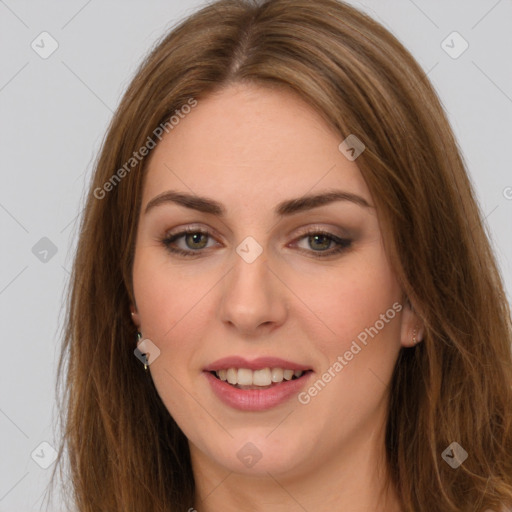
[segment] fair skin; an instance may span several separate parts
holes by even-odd
[[[357,166],[338,150],[341,139],[314,110],[291,92],[237,84],[199,101],[198,106],[173,129],[152,152],[144,185],[133,270],[134,297],[133,318],[142,334],[159,348],[160,354],[150,365],[151,376],[165,406],[188,438],[197,491],[194,506],[199,512],[247,510],[256,511],[321,511],[334,510],[400,512],[395,492],[383,492],[388,476],[385,463],[384,437],[388,402],[388,387],[400,347],[411,346],[414,327],[420,340],[423,327],[409,307],[387,260],[373,199]],[[229,356],[240,356],[250,361],[266,355],[296,362],[308,368],[299,391],[305,393],[331,367],[330,381],[305,404],[297,392],[283,402],[263,410],[240,410],[223,402],[211,388],[204,369],[214,361]],[[274,210],[283,201],[334,190],[347,192],[361,197],[369,206],[342,199],[279,217]],[[226,211],[223,217],[164,200],[145,211],[151,200],[168,191],[205,197],[220,203]],[[333,371],[333,364],[349,350],[354,340],[396,304],[401,305],[368,342],[340,371]],[[169,245],[195,254],[190,257],[170,252],[162,241],[188,226],[211,235],[183,235]],[[262,247],[262,253],[249,263],[235,250],[249,235]],[[236,455],[250,441],[261,458],[250,467]],[[350,242],[338,253],[331,252],[340,244],[312,235],[320,230]]]

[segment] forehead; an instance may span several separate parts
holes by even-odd
[[[167,134],[153,151],[148,167],[144,190],[143,204],[164,190],[171,189],[215,197],[229,206],[253,201],[269,207],[284,198],[296,197],[334,187],[361,195],[371,202],[371,197],[356,163],[345,158],[338,148],[341,138],[313,108],[291,91],[236,84],[198,101],[198,105]]]

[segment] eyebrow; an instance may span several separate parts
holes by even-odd
[[[275,210],[275,214],[281,217],[288,216],[332,203],[338,201],[348,201],[365,208],[375,208],[362,197],[352,193],[338,190],[335,190],[313,195],[308,195],[293,199],[286,200],[278,204]],[[222,204],[210,198],[186,193],[171,191],[166,191],[150,200],[145,209],[145,215],[152,209],[160,205],[168,203],[174,203],[187,208],[214,215],[223,218],[226,214],[226,210]]]

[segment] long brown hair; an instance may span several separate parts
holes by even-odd
[[[335,0],[220,0],[195,13],[165,36],[140,67],[114,115],[97,164],[86,203],[70,285],[67,320],[59,365],[59,383],[63,383],[62,404],[63,439],[57,467],[68,461],[69,475],[61,476],[70,487],[69,500],[79,512],[184,511],[194,504],[194,485],[187,440],[162,403],[150,378],[134,355],[137,331],[130,319],[129,305],[133,302],[132,267],[136,229],[147,157],[133,160],[134,155],[174,113],[193,99],[199,103],[210,93],[236,81],[289,89],[315,108],[343,139],[353,133],[367,146],[357,163],[375,202],[387,253],[402,287],[425,326],[423,343],[400,352],[390,389],[391,399],[386,435],[389,471],[405,512],[464,512],[512,506],[512,334],[510,310],[465,166],[436,93],[416,61],[386,29],[351,6]],[[454,441],[468,451],[468,458],[455,470],[440,455]]]

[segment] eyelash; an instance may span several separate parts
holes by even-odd
[[[316,235],[320,235],[325,237],[338,245],[338,246],[333,249],[324,251],[318,251],[303,249],[301,250],[314,254],[314,257],[322,258],[338,254],[348,249],[352,245],[352,240],[340,238],[326,231],[319,229],[314,229],[305,232],[295,239],[297,241]],[[192,257],[199,255],[205,249],[191,250],[187,251],[176,247],[171,247],[171,244],[177,240],[188,234],[199,234],[211,237],[212,233],[206,230],[190,227],[176,233],[168,236],[161,240],[161,242],[169,252],[183,256]]]

